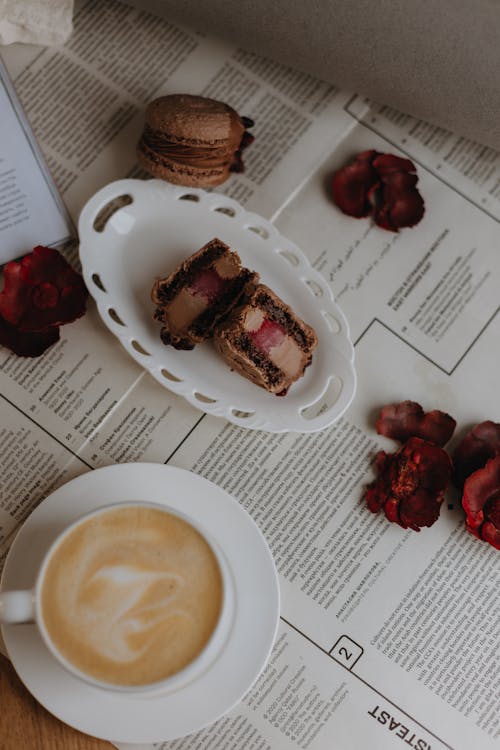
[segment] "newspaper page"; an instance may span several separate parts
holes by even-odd
[[[78,9],[72,41],[63,49],[35,51],[23,63],[15,49],[4,55],[45,156],[74,218],[91,193],[107,182],[127,174],[140,176],[133,153],[146,101],[162,92],[189,91],[223,98],[256,120],[256,141],[248,152],[246,173],[230,178],[223,191],[276,222],[279,229],[301,247],[330,284],[349,321],[356,351],[357,395],[345,417],[322,433],[277,435],[242,430],[198,411],[162,387],[133,363],[103,326],[93,304],[83,319],[62,329],[62,339],[39,360],[24,360],[0,350],[2,477],[0,500],[1,555],[5,555],[15,530],[33,507],[53,488],[84,471],[122,461],[161,461],[197,472],[222,486],[246,507],[269,541],[279,572],[282,597],[281,627],[269,664],[242,702],[218,723],[190,737],[156,745],[160,750],[341,748],[448,750],[494,749],[500,736],[498,552],[466,533],[459,498],[450,493],[437,524],[420,532],[406,531],[367,511],[362,499],[364,486],[373,478],[372,461],[377,449],[394,450],[392,442],[375,434],[375,414],[382,404],[408,399],[451,413],[460,424],[455,441],[472,425],[485,419],[500,421],[492,374],[498,370],[499,313],[498,196],[494,189],[498,155],[442,132],[440,148],[423,134],[427,126],[222,43],[113,2],[85,2]],[[418,227],[393,234],[341,215],[324,189],[334,170],[359,151],[371,148],[405,154],[416,163],[427,212]],[[296,121],[286,130],[285,106]],[[299,115],[306,124],[298,135]],[[462,166],[467,153],[472,167]]]

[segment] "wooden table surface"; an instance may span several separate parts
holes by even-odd
[[[109,750],[115,746],[107,742],[90,737],[71,728],[56,718],[42,707],[31,695],[20,681],[9,661],[0,654],[0,750]]]

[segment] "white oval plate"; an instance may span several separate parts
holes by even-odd
[[[97,304],[101,317],[132,357],[151,373],[154,378],[174,392],[183,396],[194,406],[243,427],[278,432],[290,431],[313,432],[327,427],[340,417],[352,400],[355,391],[354,350],[350,341],[347,322],[323,277],[315,271],[298,247],[282,236],[270,222],[245,210],[234,200],[198,189],[174,186],[160,180],[147,181],[128,179],[109,184],[94,195],[84,207],[79,219],[80,255],[85,281]],[[230,370],[208,341],[191,351],[178,351],[160,341],[160,324],[152,319],[154,308],[149,295],[155,278],[166,276],[183,260],[214,237],[218,237],[238,252],[244,265],[259,272],[262,282],[269,286],[316,330],[319,342],[311,364],[303,378],[294,383],[286,397],[276,397]],[[128,196],[129,204],[114,212],[100,232],[93,225],[111,203],[121,196]]]
[[[217,719],[237,704],[255,681],[267,662],[276,634],[279,621],[279,588],[276,570],[268,545],[259,529],[248,513],[235,499],[213,483],[189,471],[161,464],[131,463],[98,468],[73,479],[48,496],[26,520],[9,550],[0,584],[3,590],[32,588],[42,557],[59,532],[82,515],[103,506],[130,500],[165,504],[198,520],[223,550],[235,586],[236,606],[233,627],[219,656],[199,678],[171,693],[127,695],[99,689],[81,680],[63,668],[53,657],[33,624],[5,625],[1,628],[8,653],[21,680],[42,705],[63,721],[81,731],[112,742],[129,743],[149,743],[171,740],[199,730]]]

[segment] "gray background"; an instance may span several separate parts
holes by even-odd
[[[407,113],[432,122],[500,150],[500,0],[308,0],[134,0],[134,5],[159,12],[168,19],[226,38],[245,48],[306,71],[346,89],[362,94]]]

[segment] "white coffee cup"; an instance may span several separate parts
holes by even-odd
[[[222,650],[229,636],[235,614],[235,592],[231,574],[223,552],[214,539],[192,518],[164,505],[141,502],[125,502],[103,507],[83,516],[67,527],[57,536],[43,557],[33,590],[0,592],[0,623],[9,626],[30,622],[35,623],[45,644],[57,661],[74,676],[102,689],[137,694],[175,691],[195,680],[209,669]],[[148,663],[156,669],[170,652],[170,640],[187,662],[166,677],[147,679]],[[141,674],[140,681],[128,684],[108,678],[101,666],[116,663],[120,675]],[[95,651],[98,671],[83,669],[71,655],[71,648],[80,649],[91,656],[85,663],[92,664]],[[74,615],[76,626],[73,634],[70,615]],[[205,627],[198,632],[198,624],[205,621]],[[145,647],[144,653],[136,645],[141,644]],[[170,639],[161,636],[168,631]],[[104,655],[100,662],[101,647]]]

